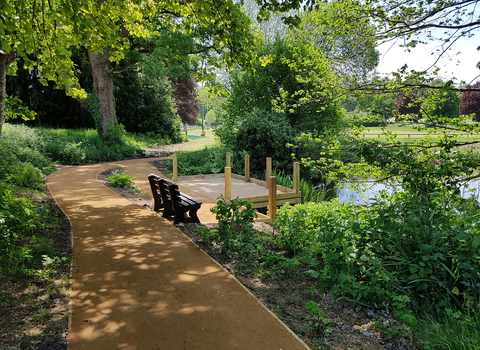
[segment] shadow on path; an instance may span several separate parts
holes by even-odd
[[[140,190],[149,192],[147,179],[148,173],[159,172],[148,163],[149,158],[125,161],[68,168],[57,173],[49,179],[48,185],[55,199],[68,216],[72,224],[73,237],[72,288],[72,324],[68,336],[69,350],[86,349],[92,350],[111,349],[160,349],[164,350],[197,349],[281,349],[285,350],[309,348],[229,274],[199,249],[179,230],[158,215],[133,204],[96,181],[96,173],[116,166],[123,166],[128,174],[138,177]]]

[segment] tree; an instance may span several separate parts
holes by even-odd
[[[199,114],[200,108],[200,103],[197,98],[196,84],[194,79],[192,75],[188,78],[182,76],[176,77],[178,78],[172,77],[171,79],[174,89],[172,95],[173,99],[174,99],[178,114],[181,120],[184,125],[191,124],[195,124],[197,120]]]
[[[419,98],[416,93],[411,92],[410,94],[400,96],[397,101],[396,106],[397,116],[406,116],[407,120],[412,120],[417,123],[422,117],[421,108],[421,104],[418,100]]]
[[[74,2],[50,1],[37,4],[37,0],[15,1],[0,0],[0,34],[2,41],[0,56],[0,124],[4,121],[5,77],[7,70],[17,57],[23,57],[30,65],[42,66],[42,81],[53,80],[70,95],[85,99],[85,93],[78,85],[71,59],[70,46],[84,46],[87,50],[92,69],[93,82],[103,131],[103,136],[107,136],[108,126],[116,123],[113,99],[113,77],[131,68],[140,53],[151,51],[144,44],[143,39],[155,37],[155,29],[150,26],[149,18],[157,18],[161,23],[163,28],[191,34],[198,34],[197,39],[199,50],[189,53],[202,54],[208,61],[210,67],[225,66],[232,67],[234,63],[248,64],[252,56],[249,50],[252,46],[254,39],[249,30],[249,20],[234,1],[217,2],[214,6],[206,6],[202,0],[193,0],[186,6],[180,2],[167,2],[128,0],[79,0]],[[291,1],[281,4],[260,0],[263,6],[261,11],[278,10],[283,11],[301,5],[298,1]],[[33,62],[28,58],[28,53],[37,53],[38,60]],[[162,42],[162,36],[157,36],[158,41]],[[124,59],[125,65],[118,65]]]
[[[476,114],[473,119],[478,122],[480,122],[480,91],[465,91],[462,95],[460,104],[459,109],[459,113],[462,115]],[[480,81],[478,81],[472,85],[466,87],[476,88],[480,88]]]
[[[427,90],[425,94],[424,100],[422,104],[422,112],[425,117],[436,116],[442,118],[458,118],[459,114],[459,105],[461,101],[461,96],[458,92],[449,90],[445,91],[441,90]]]
[[[318,134],[339,126],[341,112],[336,98],[336,89],[331,87],[334,77],[328,64],[320,50],[309,45],[294,46],[283,39],[277,39],[275,42],[263,45],[259,50],[259,59],[254,66],[254,71],[242,73],[238,72],[232,73],[231,92],[226,108],[227,113],[220,126],[216,129],[216,133],[224,143],[231,144],[235,132],[239,122],[247,120],[253,111],[268,113],[283,111],[290,124],[298,133],[307,132]],[[308,80],[312,76],[316,76],[314,82]]]
[[[287,40],[296,44],[301,40],[311,43],[320,49],[336,75],[344,79],[351,79],[363,81],[378,66],[379,53],[376,49],[375,27],[360,13],[355,14],[355,20],[349,21],[343,20],[342,13],[345,9],[344,2],[335,1],[328,3],[320,3],[314,10],[303,13],[301,17],[302,21],[298,27],[290,30]]]
[[[118,121],[123,125],[127,131],[140,133],[169,140],[173,142],[178,142],[182,141],[180,126],[174,102],[172,98],[172,88],[166,76],[160,75],[153,77],[136,71],[130,70],[115,79],[114,85],[115,89],[115,101]]]

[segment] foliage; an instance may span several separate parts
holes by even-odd
[[[207,119],[210,123],[213,122],[220,122],[223,118],[225,111],[224,106],[227,100],[228,99],[219,92],[216,92],[206,86],[198,89],[198,98],[200,102],[204,109],[205,115],[209,116]],[[212,114],[216,117],[214,119],[210,117]]]
[[[407,95],[403,95],[398,99],[396,104],[397,118],[403,118],[400,120],[406,120],[404,119],[411,120],[417,123],[422,117],[421,108],[421,104],[418,100],[418,95],[412,92]]]
[[[218,222],[218,233],[219,237],[224,243],[226,249],[235,251],[240,242],[248,240],[251,236],[251,229],[253,224],[253,220],[256,216],[255,211],[252,209],[254,205],[238,198],[227,201],[222,194],[217,200],[217,205],[211,208],[212,213],[214,213]]]
[[[460,114],[467,115],[474,114],[474,120],[480,123],[480,91],[464,91],[462,95],[460,106],[459,105],[460,110]],[[466,88],[480,88],[480,82],[476,82],[475,84],[471,85],[467,85]]]
[[[440,349],[475,349],[480,347],[480,338],[478,333],[480,326],[479,309],[468,305],[464,310],[461,311],[446,307],[444,312],[436,312],[432,314],[425,314],[419,321],[418,331],[416,333],[416,343],[428,350]]]
[[[127,131],[146,134],[152,137],[167,138],[172,142],[178,142],[182,141],[179,122],[176,113],[174,102],[171,97],[172,89],[163,71],[153,76],[139,73],[135,71],[129,71],[124,73],[116,79],[114,83],[116,88],[115,92],[116,110],[117,118],[125,127]]]
[[[324,284],[332,287],[337,296],[352,300],[360,304],[383,308],[391,308],[396,316],[406,323],[416,323],[411,310],[424,308],[426,302],[442,307],[447,299],[459,308],[470,303],[479,305],[480,287],[476,278],[479,270],[477,246],[480,242],[478,230],[472,228],[479,219],[479,206],[466,203],[465,212],[460,213],[453,208],[444,209],[439,203],[431,213],[431,203],[423,203],[413,196],[399,193],[394,200],[388,201],[384,199],[367,208],[334,202],[299,205],[292,207],[284,206],[278,211],[276,222],[279,246],[295,256],[306,256],[319,261],[319,267],[308,271],[309,275],[318,279]]]
[[[23,145],[31,150],[23,151],[24,159],[34,164],[47,174],[53,170],[50,166],[51,161],[74,165],[79,164],[91,163],[137,157],[144,154],[145,143],[137,142],[134,135],[125,135],[122,144],[114,143],[106,141],[99,137],[97,133],[92,129],[84,130],[55,129],[47,128],[32,128],[25,126],[7,124],[3,139],[8,142],[12,142]],[[155,140],[148,139],[150,143]],[[139,139],[145,140],[146,136]]]
[[[16,63],[17,67],[15,74],[7,76],[7,96],[18,98],[26,108],[36,113],[35,118],[25,124],[32,126],[41,126],[71,128],[86,128],[95,127],[94,121],[88,111],[77,101],[66,95],[65,91],[57,88],[53,82],[49,82],[45,85],[41,83],[42,76],[41,71],[37,66],[32,69],[28,69],[28,63],[21,59]],[[77,70],[77,76],[81,84],[88,92],[93,90],[91,79],[91,69],[88,68],[88,58],[85,50],[79,49],[72,49],[72,59],[76,66]],[[25,123],[19,118],[8,121],[11,123]]]
[[[17,135],[20,137],[12,138],[3,137],[0,142],[0,176],[3,182],[17,186],[38,190],[44,186],[42,181],[44,174],[48,174],[56,169],[51,165],[51,161],[38,150],[37,145],[32,145],[26,140],[21,141],[21,135]]]
[[[31,110],[27,107],[23,106],[21,100],[17,98],[6,98],[5,105],[5,120],[16,119],[14,118],[19,118],[26,121],[29,120],[35,120],[36,112]]]
[[[65,164],[82,164],[129,158],[133,158],[144,154],[144,150],[139,144],[132,140],[127,138],[121,144],[117,143],[113,143],[103,140],[93,129],[83,130],[71,130],[59,129],[39,128],[35,131],[43,139],[44,145],[44,152],[53,160]]]
[[[353,112],[347,112],[345,116],[344,121],[347,125],[370,127],[384,126],[386,124],[383,116],[379,115],[371,114],[367,112],[357,111]]]
[[[362,125],[366,127],[372,126],[381,120],[382,125],[386,125],[390,119],[394,117],[395,107],[397,99],[394,94],[349,94],[344,101],[344,107],[347,112],[345,122],[358,126]],[[365,121],[359,122],[357,115],[359,115],[361,119],[368,119]]]
[[[424,101],[422,104],[422,113],[427,117],[433,115],[442,118],[458,118],[459,114],[459,107],[461,100],[461,96],[458,92],[449,90],[430,90],[425,93]]]
[[[48,209],[26,198],[17,199],[15,193],[11,191],[3,181],[0,181],[0,272],[4,275],[29,276],[36,273],[37,269],[41,267],[44,255],[52,255],[53,251],[48,242],[38,237],[37,233],[46,225],[49,220],[48,215]],[[20,181],[13,179],[15,183]]]
[[[258,114],[269,114],[280,111],[284,112],[292,127],[298,132],[305,132],[322,133],[327,130],[337,127],[341,118],[341,112],[335,98],[336,90],[333,86],[334,77],[322,52],[308,43],[290,43],[282,38],[270,44],[263,44],[259,49],[259,59],[254,66],[254,71],[241,73],[235,71],[231,76],[231,91],[226,108],[227,114],[215,132],[223,143],[230,145],[237,129],[238,124],[250,117],[253,111]]]
[[[379,53],[376,49],[375,29],[367,18],[363,17],[363,12],[354,13],[355,7],[346,8],[343,1],[334,1],[329,3],[319,3],[317,7],[311,11],[305,11],[302,15],[302,21],[297,28],[292,28],[287,35],[288,41],[299,44],[304,40],[319,48],[323,53],[338,78],[342,80],[349,80],[364,81],[375,69],[379,61]],[[354,20],[346,19],[345,11],[349,11]]]
[[[229,150],[218,145],[213,147],[206,147],[200,150],[187,152],[179,152],[177,157],[178,174],[187,175],[211,174],[222,173],[226,165],[226,154]],[[235,152],[231,152],[231,166],[233,172],[239,174],[243,173],[243,159],[241,159],[241,154]]]
[[[250,155],[250,172],[256,176],[262,179],[265,169],[265,162],[267,157],[272,157],[272,166],[280,170],[286,171],[287,169],[291,169],[292,163],[291,151],[285,146],[294,141],[295,133],[285,115],[270,113],[262,113],[256,110],[252,115],[244,120],[238,128],[235,139],[233,143],[233,148],[238,151],[243,152]]]
[[[2,1],[0,5],[3,19],[0,24],[0,34],[3,38],[1,58],[7,57],[9,66],[15,56],[23,58],[27,64],[27,68],[41,67],[41,80],[44,84],[48,80],[55,81],[60,88],[65,88],[69,96],[85,98],[85,92],[79,88],[72,59],[71,47],[84,46],[88,51],[92,66],[94,85],[101,104],[102,125],[105,129],[107,120],[114,121],[112,96],[108,93],[113,82],[112,75],[121,73],[130,68],[134,62],[138,62],[140,53],[151,52],[146,46],[145,39],[153,37],[157,33],[149,18],[156,18],[164,29],[193,36],[198,49],[186,55],[196,53],[206,60],[211,67],[232,66],[236,63],[249,64],[252,55],[247,50],[253,46],[254,38],[249,29],[250,22],[238,4],[229,1],[220,3],[215,6],[204,6],[203,1],[194,1],[187,7],[179,3],[123,1],[114,0],[108,2],[92,0],[80,0],[73,5],[61,2],[53,2],[45,6],[36,6],[36,1],[30,0],[14,4]],[[102,61],[103,67],[95,69],[93,59]],[[115,66],[124,59],[129,63],[125,66]],[[175,58],[170,60],[171,66],[183,59]],[[300,7],[300,3],[293,1],[288,6]],[[108,89],[99,89],[100,84]],[[278,5],[271,7],[281,10]],[[3,111],[0,119],[3,123]],[[110,70],[110,63],[114,65]],[[4,97],[2,89],[2,102]]]
[[[114,169],[113,170],[113,174],[105,179],[110,186],[115,187],[121,188],[130,189],[134,192],[138,192],[138,188],[135,184],[134,180],[139,178],[130,176],[124,172],[122,168],[116,168]]]
[[[96,97],[94,93],[89,93],[91,94],[88,94],[84,104],[85,107],[94,121],[96,129],[98,134],[101,135],[103,131],[102,122],[102,117],[99,112],[99,101],[97,97]]]
[[[323,310],[321,310],[316,302],[310,300],[306,303],[305,307],[309,314],[313,316],[315,321],[310,324],[307,328],[307,330],[315,330],[318,336],[322,336],[327,335],[332,332],[333,329],[330,327],[324,328],[330,321],[329,319],[325,318]],[[315,342],[315,337],[314,340]]]
[[[200,103],[197,98],[197,93],[196,84],[193,76],[187,78],[180,76],[175,78],[173,77],[170,78],[174,87],[172,98],[174,99],[178,113],[183,124],[195,124],[197,120],[199,113],[200,107]]]
[[[334,186],[315,186],[310,182],[302,178],[299,185],[301,193],[301,203],[303,204],[311,202],[317,203],[325,200],[330,199],[335,197],[335,190]],[[277,180],[277,184],[289,188],[293,188],[293,180],[291,175],[287,175],[283,172],[272,169],[272,176],[275,176]]]
[[[405,38],[405,46],[410,47],[414,47],[419,44],[431,41],[438,41],[446,43],[454,43],[461,37],[473,35],[479,27],[475,5],[475,1],[471,0],[458,2],[440,1],[431,4],[418,1],[413,1],[405,3],[397,0],[390,0],[382,1],[370,0],[365,2],[363,9],[365,12],[365,17],[370,18],[376,26],[377,30],[376,35],[380,38],[386,40],[400,37]],[[439,54],[443,54],[452,46],[446,44],[445,47]],[[440,32],[435,31],[436,28],[441,28]]]

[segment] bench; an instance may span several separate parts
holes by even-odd
[[[154,211],[158,211],[163,208],[163,217],[167,218],[175,214],[174,224],[177,224],[181,222],[186,223],[200,223],[197,214],[198,209],[200,209],[202,203],[194,198],[183,193],[178,190],[178,185],[171,181],[153,174],[150,174],[148,177],[154,199]]]

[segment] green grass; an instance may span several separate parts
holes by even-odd
[[[205,130],[205,136],[201,136],[202,132],[201,128],[190,130],[189,129],[188,133],[188,141],[186,144],[182,145],[181,150],[187,151],[191,151],[203,149],[207,146],[212,146],[216,144],[215,136],[212,129]]]
[[[393,125],[389,125],[385,128],[379,127],[369,127],[365,129],[362,133],[366,138],[383,138],[384,132],[396,133],[398,141],[403,141],[405,142],[414,139],[418,139],[422,138],[427,135],[427,132],[423,130],[418,130],[412,127],[408,126]],[[451,135],[459,135],[457,141],[474,141],[479,139],[480,135],[477,136],[465,135],[465,133],[459,133],[457,134],[452,132]],[[430,137],[434,137],[439,134],[434,134]],[[466,136],[459,136],[464,135]]]

